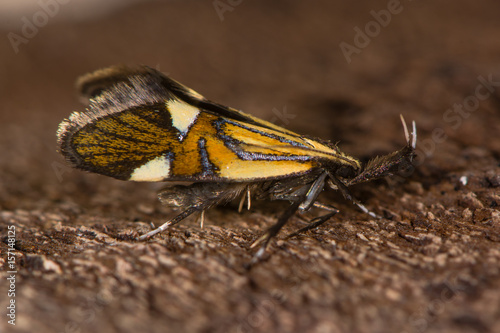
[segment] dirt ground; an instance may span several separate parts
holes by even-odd
[[[146,2],[92,20],[64,20],[65,6],[45,25],[27,37],[19,30],[4,29],[0,50],[0,279],[0,332],[476,332],[500,332],[500,22],[498,1],[355,1],[220,1]],[[159,69],[215,101],[240,109],[298,132],[340,142],[340,149],[363,160],[401,148],[405,142],[399,114],[416,121],[419,139],[415,171],[392,179],[376,181],[351,188],[356,197],[383,219],[371,219],[332,190],[323,192],[320,201],[337,206],[342,212],[322,227],[286,241],[283,236],[304,225],[295,216],[271,246],[264,260],[250,270],[244,268],[256,251],[248,246],[272,224],[288,203],[254,201],[251,211],[237,212],[237,203],[209,210],[203,230],[194,217],[144,243],[133,239],[176,214],[156,201],[156,192],[163,184],[128,183],[71,169],[56,151],[55,135],[59,122],[74,110],[83,110],[72,84],[78,75],[117,63],[150,65]],[[9,42],[9,31],[25,39],[19,45]],[[15,327],[8,315],[15,303]],[[321,213],[313,210],[305,215],[311,218]]]

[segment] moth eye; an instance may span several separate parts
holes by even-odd
[[[356,172],[355,172],[354,168],[353,168],[349,166],[341,166],[338,170],[337,168],[336,174],[338,177],[345,178],[352,178],[356,176]]]

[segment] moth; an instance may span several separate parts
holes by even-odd
[[[83,112],[74,112],[60,124],[57,133],[59,151],[73,167],[122,180],[149,182],[166,182],[169,186],[159,192],[159,200],[164,204],[182,209],[181,213],[159,227],[138,238],[144,240],[178,223],[194,213],[200,213],[202,222],[207,209],[241,197],[240,211],[244,204],[250,209],[251,198],[289,201],[289,205],[277,220],[252,246],[262,245],[255,256],[261,256],[271,240],[297,211],[304,212],[314,207],[322,209],[325,213],[311,221],[293,235],[318,227],[339,212],[335,207],[316,201],[325,186],[339,191],[368,215],[376,216],[352,196],[347,188],[352,185],[391,175],[402,169],[412,168],[417,138],[415,122],[410,134],[401,116],[407,143],[404,147],[390,154],[374,158],[364,165],[359,160],[340,151],[337,145],[328,141],[299,134],[235,109],[212,102],[193,90],[147,66],[130,67],[114,66],[85,75],[76,82],[82,95],[89,100],[89,107]]]

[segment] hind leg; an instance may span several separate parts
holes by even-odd
[[[159,192],[158,196],[161,202],[166,205],[172,207],[179,207],[184,209],[181,213],[172,219],[166,222],[159,227],[139,237],[138,240],[144,240],[180,222],[195,212],[199,212],[203,214],[205,210],[214,206],[228,202],[240,195],[242,191],[246,189],[247,184],[217,183],[196,183],[188,186],[179,185],[165,188]]]

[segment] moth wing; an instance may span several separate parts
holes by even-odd
[[[157,70],[147,66],[142,66],[130,67],[123,65],[117,65],[92,72],[81,77],[77,81],[76,85],[79,92],[83,98],[90,99],[94,98],[100,95],[104,92],[122,82],[128,83],[131,77],[140,77],[147,78],[147,81],[153,82],[158,86],[162,86],[166,91],[170,92],[169,96],[173,95],[186,103],[197,107],[211,113],[225,118],[248,123],[290,134],[296,134],[284,128],[233,108],[228,107],[211,101],[207,99],[202,95],[194,90],[163,74]]]
[[[149,165],[151,173],[151,181],[160,180],[162,175],[168,175],[168,158],[164,153],[179,141],[179,133],[173,126],[172,119],[166,107],[166,102],[178,99],[174,93],[182,87],[165,87],[163,80],[164,76],[158,71],[144,66],[133,68],[122,66],[114,66],[85,75],[77,80],[77,85],[83,96],[89,98],[89,106],[85,112],[74,112],[60,124],[57,133],[59,149],[63,155],[74,167],[124,180],[129,179],[133,171],[152,161]]]
[[[87,75],[77,81],[81,92],[91,100],[86,112],[75,112],[59,125],[58,134],[59,149],[69,162],[78,168],[124,180],[151,181],[205,181],[225,179],[238,181],[282,177],[306,172],[314,166],[310,161],[316,158],[339,158],[338,152],[315,141],[304,138],[299,135],[278,126],[208,100],[198,93],[153,69],[145,66],[134,68],[120,66],[101,70]]]

